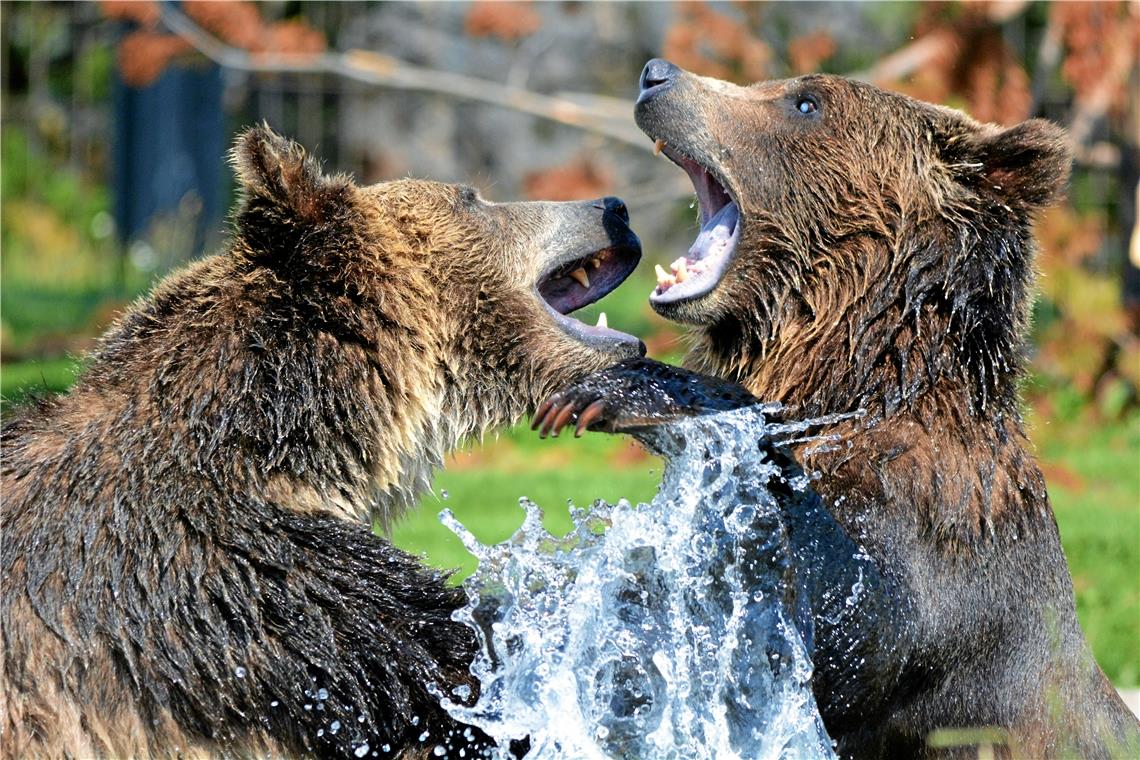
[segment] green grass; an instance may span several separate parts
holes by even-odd
[[[1074,422],[1063,426],[1031,423],[1031,434],[1038,446],[1077,594],[1078,615],[1099,662],[1116,685],[1134,688],[1140,681],[1140,414],[1115,423]],[[418,507],[395,526],[392,539],[402,548],[421,555],[434,566],[458,570],[457,578],[472,572],[475,563],[456,537],[437,520],[440,510],[447,508],[484,543],[503,541],[521,524],[523,515],[517,499],[525,495],[544,508],[547,528],[555,533],[565,532],[570,525],[566,500],[585,507],[597,499],[648,501],[656,491],[662,463],[641,453],[628,439],[592,434],[576,440],[572,436],[543,440],[522,425],[454,456],[446,469],[436,476],[433,494],[425,494]],[[74,379],[75,361],[62,359],[0,366],[0,391],[6,399],[19,399],[30,389],[61,391]]]
[[[635,503],[649,501],[656,491],[661,471],[660,463],[649,459],[624,469],[608,469],[604,462],[592,463],[593,457],[571,458],[559,466],[539,465],[528,471],[501,468],[492,461],[476,469],[459,468],[439,473],[432,493],[422,497],[419,507],[397,524],[392,536],[395,543],[409,551],[422,554],[428,562],[439,567],[458,570],[457,578],[467,577],[475,568],[475,561],[452,533],[438,521],[439,512],[447,507],[483,544],[496,543],[509,538],[522,522],[523,510],[519,503],[520,496],[525,496],[543,508],[545,528],[555,535],[565,534],[571,527],[568,502],[585,508],[600,498],[612,503],[624,497]],[[556,441],[540,441],[533,450],[539,460],[542,447],[557,452],[582,441],[560,439]],[[605,440],[601,435],[593,435],[591,444],[601,441],[615,453],[634,444],[618,439]],[[503,446],[492,446],[491,450],[501,450]]]
[[[4,307],[4,324],[9,333],[26,343],[43,334],[75,334],[85,332],[92,315],[111,298],[108,288],[97,286],[78,288],[70,286],[31,286],[23,284],[12,288],[0,288],[0,300]]]
[[[0,395],[6,408],[11,403],[18,403],[33,394],[59,393],[68,389],[74,381],[81,363],[75,359],[67,357],[0,364]]]
[[[1031,427],[1031,436],[1037,441],[1056,518],[1074,582],[1079,618],[1100,665],[1118,686],[1140,685],[1140,414],[1135,412],[1116,424],[1080,423],[1060,427],[1038,424]]]

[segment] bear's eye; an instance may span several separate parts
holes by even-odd
[[[805,115],[814,113],[819,110],[819,105],[816,99],[812,96],[800,96],[796,102],[796,110]]]

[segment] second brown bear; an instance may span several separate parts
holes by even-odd
[[[1034,269],[1033,217],[1064,192],[1071,156],[1063,130],[1039,119],[1006,128],[976,122],[963,114],[840,77],[819,75],[741,87],[689,73],[656,59],[643,72],[635,119],[661,151],[689,174],[699,199],[701,229],[687,253],[661,272],[650,302],[661,315],[695,326],[686,366],[713,378],[636,359],[577,384],[538,420],[548,430],[580,409],[579,425],[631,430],[682,413],[741,404],[735,382],[763,401],[779,401],[801,419],[834,412],[853,415],[828,429],[835,445],[801,444],[794,450],[804,468],[818,473],[819,509],[785,511],[813,621],[813,687],[826,727],[844,757],[976,756],[976,744],[997,744],[1002,755],[1098,757],[1140,749],[1140,726],[1093,660],[1076,617],[1073,588],[1042,476],[1022,426],[1017,386],[1024,372]]]

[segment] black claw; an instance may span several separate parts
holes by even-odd
[[[549,399],[540,405],[534,414],[532,421],[531,427],[532,431],[538,429],[547,413],[553,405],[553,399]]]
[[[580,437],[592,422],[601,417],[605,408],[605,402],[598,400],[589,405],[580,415],[578,421],[575,431],[575,437]]]
[[[574,405],[568,403],[556,416],[553,423],[553,436],[557,438],[561,430],[571,418],[574,413]]]
[[[559,412],[561,411],[561,407],[554,405],[545,415],[540,433],[540,438],[545,438],[549,436],[552,431],[554,424]]]

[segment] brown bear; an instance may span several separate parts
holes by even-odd
[[[704,376],[635,359],[580,382],[539,409],[535,424],[550,433],[576,420],[581,429],[635,430],[671,416],[743,404],[727,381],[802,418],[834,413],[860,413],[827,429],[833,445],[799,444],[792,453],[811,472],[823,508],[785,515],[812,610],[813,688],[827,729],[844,757],[974,756],[976,744],[990,743],[1015,756],[1103,755],[1136,745],[1139,725],[1093,660],[1076,619],[1072,584],[1042,476],[1022,427],[1017,387],[1024,370],[1034,271],[1033,215],[1064,191],[1071,157],[1063,130],[1036,119],[1005,129],[846,78],[818,75],[741,87],[694,75],[656,58],[644,68],[635,119],[660,150],[689,174],[699,198],[701,227],[695,242],[660,278],[650,301],[660,315],[696,326],[686,366]],[[862,591],[857,604],[843,604],[854,587]],[[992,729],[955,734],[951,728]]]
[[[448,718],[435,694],[456,698],[476,687],[468,670],[474,635],[449,616],[467,600],[440,575],[372,533],[369,518],[387,526],[413,503],[448,450],[467,437],[516,420],[561,384],[644,351],[636,338],[565,315],[614,289],[636,267],[641,249],[618,198],[576,203],[489,203],[465,187],[411,179],[360,187],[344,176],[325,176],[300,147],[259,126],[242,134],[232,155],[243,193],[226,250],[167,278],[107,332],[69,395],[40,401],[22,410],[3,430],[0,733],[3,757],[411,756],[464,747],[471,758],[485,738]]]

